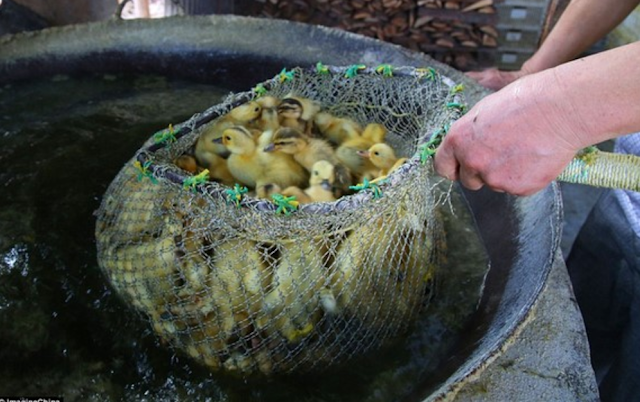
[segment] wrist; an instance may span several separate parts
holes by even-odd
[[[522,80],[521,99],[526,99],[532,102],[531,107],[535,116],[539,116],[539,127],[546,131],[539,140],[548,141],[553,141],[557,146],[569,151],[576,152],[592,143],[586,140],[587,128],[585,124],[587,120],[583,118],[582,114],[569,99],[571,90],[557,73],[556,69],[548,69],[539,73],[531,75]]]

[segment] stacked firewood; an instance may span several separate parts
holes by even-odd
[[[290,20],[338,28],[398,44],[417,51],[422,51],[441,61],[461,69],[477,67],[477,52],[482,51],[489,51],[497,46],[498,32],[495,27],[497,17],[494,2],[500,0],[415,0],[411,1],[391,0],[256,0],[253,5],[252,15]]]

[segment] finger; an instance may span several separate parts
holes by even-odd
[[[439,175],[449,180],[454,181],[458,179],[459,164],[453,153],[452,148],[447,144],[446,137],[445,140],[438,148],[434,158],[434,168]]]
[[[471,171],[461,166],[459,174],[459,179],[462,185],[467,188],[471,190],[479,190],[484,186],[484,182],[481,177],[477,172]]]

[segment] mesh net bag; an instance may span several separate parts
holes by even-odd
[[[137,310],[145,315],[160,338],[212,369],[241,375],[303,372],[324,368],[371,350],[403,335],[434,294],[438,264],[444,245],[429,159],[442,133],[462,112],[458,93],[461,88],[432,69],[351,66],[329,67],[318,64],[315,69],[288,70],[246,92],[229,95],[224,101],[184,122],[152,136],[111,183],[98,210],[96,232],[99,264],[118,293]],[[291,93],[315,101],[334,116],[349,118],[360,124],[379,123],[388,129],[385,141],[408,160],[382,181],[354,184],[352,193],[331,202],[318,202],[296,205],[290,197],[263,199],[179,168],[173,161],[190,152],[200,135],[236,107],[266,95],[281,99]]]

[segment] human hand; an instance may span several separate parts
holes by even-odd
[[[467,188],[477,190],[486,185],[496,191],[503,191],[517,195],[530,195],[542,189],[558,176],[582,146],[576,133],[579,129],[572,126],[565,117],[566,111],[563,106],[545,99],[544,85],[526,85],[520,80],[513,84],[484,98],[451,126],[435,156],[435,169],[441,176],[453,180],[458,180]]]
[[[496,90],[501,89],[517,79],[528,74],[525,70],[509,71],[504,71],[494,68],[490,68],[482,71],[471,71],[464,74],[477,81],[481,85],[489,89]]]

